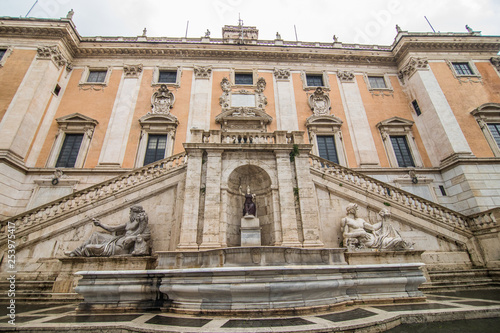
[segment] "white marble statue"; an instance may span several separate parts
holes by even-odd
[[[341,225],[343,236],[343,246],[351,250],[368,249],[391,250],[395,251],[402,250],[411,250],[413,245],[403,240],[401,236],[387,220],[390,216],[390,212],[386,209],[382,209],[379,213],[382,221],[372,224],[357,216],[357,212],[358,208],[357,204],[351,203],[346,207],[347,216],[341,219]]]
[[[150,255],[150,249],[149,242],[151,234],[148,225],[148,216],[141,206],[132,206],[130,209],[130,219],[124,224],[116,226],[109,226],[102,224],[98,219],[92,218],[94,224],[109,232],[109,233],[96,232],[92,234],[90,238],[80,246],[74,250],[65,254],[71,257],[106,257],[116,255]]]

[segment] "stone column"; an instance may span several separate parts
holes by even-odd
[[[304,238],[303,247],[323,247],[324,245],[320,239],[319,219],[318,204],[314,186],[310,172],[310,166],[308,158],[309,148],[301,149],[300,154],[295,157],[295,168],[297,180],[298,192],[300,207],[300,211]]]
[[[195,251],[198,250],[197,237],[200,193],[202,162],[202,151],[198,149],[190,149],[188,152],[188,156],[189,160],[187,164],[186,180],[183,210],[183,218],[181,224],[179,245],[177,246],[177,250]]]
[[[98,167],[120,167],[123,161],[124,156],[137,100],[142,77],[142,66],[132,66],[136,69],[140,67],[140,71],[128,71],[131,66],[124,68],[122,80],[120,84],[108,125],[103,145],[99,159]]]
[[[207,153],[207,171],[205,197],[205,205],[203,229],[203,240],[200,249],[211,249],[221,247],[220,239],[221,199],[221,180],[222,158],[223,150],[209,150]]]
[[[279,69],[275,68],[274,73],[274,79],[275,93],[277,126],[278,130],[287,130],[289,131],[298,130],[298,121],[295,100],[293,86],[291,79],[291,74],[289,69]]]
[[[280,205],[280,211],[282,226],[282,246],[301,247],[302,245],[299,240],[298,236],[297,219],[295,209],[293,186],[293,179],[290,159],[288,150],[275,150],[276,159]]]
[[[279,186],[276,185],[276,186],[272,188],[272,204],[274,220],[274,246],[282,246],[283,239],[282,226],[281,220],[280,205]]]
[[[208,131],[210,128],[210,112],[211,100],[212,84],[211,67],[207,67],[195,66],[193,75],[194,75],[188,118],[188,129],[194,128],[201,129]],[[191,134],[188,130],[186,142],[191,142]]]
[[[427,59],[411,57],[399,72],[399,76],[409,90],[412,98],[416,99],[422,111],[420,116],[413,116],[417,127],[421,133],[422,141],[430,153],[428,154],[434,166],[438,166],[445,158],[455,155],[472,156],[472,152],[451,108],[437,80],[428,64]]]
[[[37,57],[33,61],[0,123],[0,151],[4,151],[6,155],[22,164],[30,148],[30,147],[49,102],[54,87],[61,72],[67,63],[64,59],[57,45],[50,47],[42,47],[37,50]]]
[[[341,73],[344,75],[339,75],[339,84],[347,121],[348,124],[356,158],[360,167],[368,167],[381,165],[380,164],[369,123],[367,117],[363,102],[355,76],[351,72],[350,75],[346,75],[346,73]]]

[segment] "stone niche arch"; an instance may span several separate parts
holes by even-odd
[[[250,164],[246,164],[235,168],[229,175],[227,179],[227,206],[225,210],[227,225],[226,239],[228,247],[241,246],[240,233],[241,219],[243,216],[243,211],[244,198],[239,191],[240,184],[244,194],[249,184],[251,192],[256,195],[255,201],[257,208],[257,216],[260,221],[262,246],[271,246],[276,245],[281,237],[281,232],[277,226],[273,207],[273,203],[278,192],[273,191],[274,186],[270,176],[264,169],[258,166]]]

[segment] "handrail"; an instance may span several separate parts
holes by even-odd
[[[383,198],[388,201],[391,201],[427,216],[432,219],[440,221],[447,225],[464,230],[470,230],[469,218],[462,214],[403,190],[368,176],[314,155],[309,154],[311,168],[318,170],[345,183],[350,184]]]
[[[469,216],[470,221],[469,222],[471,229],[475,231],[478,230],[491,228],[499,226],[498,221],[496,217],[500,215],[500,208],[497,207],[492,209],[482,212],[474,214]]]
[[[47,220],[59,214],[70,212],[103,199],[109,196],[114,195],[119,191],[123,191],[151,179],[168,173],[187,164],[187,154],[183,152],[134,170],[128,173],[91,186],[42,205],[0,222],[0,226],[3,230],[0,234],[4,234],[6,222],[13,222],[16,226],[16,231],[22,230],[30,226],[38,224]]]

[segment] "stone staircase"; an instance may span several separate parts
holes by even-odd
[[[419,289],[424,292],[439,292],[455,290],[482,289],[487,289],[500,288],[500,269],[492,269],[472,268],[474,269],[447,271],[429,271],[428,274],[431,280],[430,283],[423,284]]]

